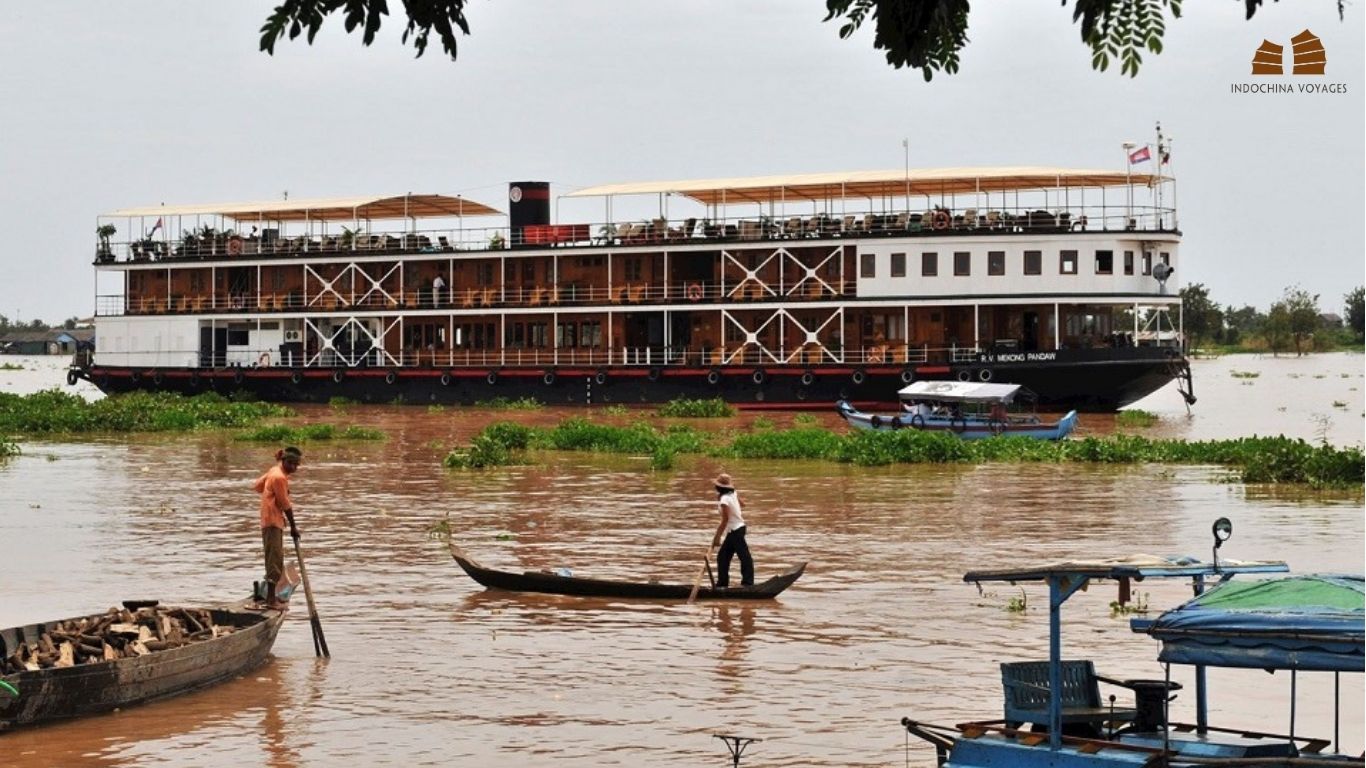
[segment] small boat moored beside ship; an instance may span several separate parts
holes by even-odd
[[[1044,422],[1034,413],[1012,413],[1007,410],[1023,389],[1017,384],[944,381],[917,381],[897,392],[903,406],[903,413],[894,415],[865,414],[844,400],[837,403],[837,411],[853,428],[867,430],[895,430],[904,428],[952,433],[964,439],[979,439],[996,436],[1012,436],[1046,440],[1059,440],[1068,436],[1076,428],[1078,417],[1076,411],[1070,411],[1056,422]]]

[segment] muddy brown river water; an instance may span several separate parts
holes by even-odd
[[[1209,467],[927,466],[864,469],[831,464],[682,458],[674,472],[651,472],[643,459],[555,453],[538,465],[468,474],[445,471],[438,459],[495,416],[456,408],[433,414],[420,407],[356,407],[341,415],[325,407],[305,410],[304,419],[381,426],[390,436],[384,443],[310,444],[294,487],[310,573],[333,658],[315,661],[302,598],[282,630],[271,663],[244,678],[209,690],[104,716],[0,736],[0,766],[662,765],[729,765],[717,732],[757,737],[742,766],[892,766],[933,764],[933,751],[905,738],[900,717],[947,723],[1001,715],[1000,661],[1047,658],[1047,592],[1029,587],[1024,613],[1004,609],[1018,589],[977,590],[960,579],[969,568],[1138,552],[1209,556],[1211,520],[1228,515],[1237,528],[1223,555],[1284,560],[1300,572],[1363,571],[1362,494],[1244,487]],[[199,603],[237,597],[260,575],[253,478],[269,463],[269,448],[211,434],[23,442],[24,455],[0,468],[0,626],[99,611],[128,597]],[[1165,390],[1143,406],[1164,418],[1149,434],[1203,437],[1282,432],[1354,445],[1362,441],[1361,356],[1333,355],[1288,363],[1252,358],[1200,362],[1194,416]],[[512,569],[570,568],[578,575],[690,580],[715,524],[708,479],[724,468],[740,485],[760,578],[805,560],[809,571],[781,600],[765,604],[675,604],[486,593],[462,574],[426,528],[448,514],[459,543],[487,565]],[[1160,677],[1156,645],[1110,613],[1113,586],[1099,585],[1069,601],[1064,612],[1064,654],[1095,659],[1099,671],[1113,677]],[[1288,727],[1290,678],[1284,674],[1217,670],[1210,672],[1213,723],[1278,732]],[[1332,676],[1307,674],[1300,676],[1296,732],[1332,736]],[[1342,747],[1360,752],[1363,742],[1362,678],[1342,678]],[[1139,584],[1136,591],[1155,612],[1181,601],[1189,590],[1175,582]],[[17,391],[41,386],[47,360],[25,372],[0,372],[0,386]],[[1173,702],[1175,718],[1194,721],[1193,690]],[[1112,431],[1113,418],[1085,416],[1085,429]],[[565,414],[548,410],[515,419],[549,423]],[[1190,683],[1190,670],[1174,667],[1174,679]],[[1255,380],[1228,374],[1257,367]]]

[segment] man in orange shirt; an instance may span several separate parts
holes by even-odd
[[[284,571],[284,558],[283,535],[287,521],[292,519],[292,505],[289,494],[289,476],[297,471],[302,457],[301,450],[291,446],[276,452],[277,463],[265,472],[254,484],[254,490],[261,494],[260,515],[266,576],[269,592],[267,607],[276,608],[283,606],[277,595],[277,590]]]

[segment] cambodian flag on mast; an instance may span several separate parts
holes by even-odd
[[[1131,165],[1151,160],[1151,154],[1148,146],[1145,145],[1130,153],[1127,159]]]
[[[163,225],[163,221],[161,217],[159,217],[155,224],[148,233],[147,237],[152,237]]]

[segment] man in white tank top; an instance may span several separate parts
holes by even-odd
[[[739,555],[741,570],[742,586],[752,586],[754,582],[754,570],[752,558],[746,542],[746,527],[737,493],[730,476],[722,472],[713,482],[718,496],[718,508],[721,518],[711,546],[720,548],[717,554],[717,588],[729,587],[729,569],[732,557]]]

